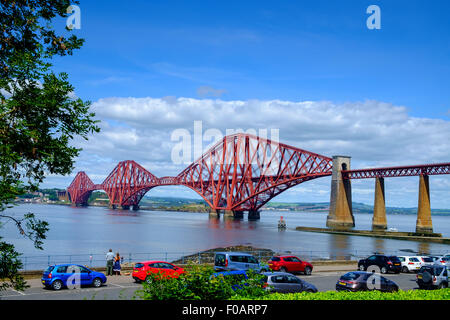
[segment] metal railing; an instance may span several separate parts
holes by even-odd
[[[59,255],[42,255],[28,256],[24,255],[20,257],[23,265],[21,270],[25,271],[34,270],[42,270],[51,265],[60,264],[75,264],[84,265],[88,267],[102,267],[106,266],[106,253],[98,253],[94,254],[81,254]],[[214,252],[170,252],[133,253],[127,253],[121,254],[122,264],[123,267],[130,267],[139,262],[153,260],[172,262],[180,265],[191,263],[198,264],[214,262]],[[242,251],[253,255],[261,262],[266,262],[271,257],[276,254],[285,254],[294,255],[306,261],[322,261],[342,260],[355,261],[370,256],[376,252],[370,251],[357,250],[337,252],[307,250],[297,251],[288,251],[276,250],[272,251],[268,250],[260,251]],[[378,252],[386,255],[407,256],[413,256],[417,254],[408,252],[400,250],[392,250],[390,251]],[[428,255],[440,256],[447,253],[447,251],[437,251],[428,253]]]

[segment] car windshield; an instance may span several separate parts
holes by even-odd
[[[425,266],[420,269],[419,272],[420,273],[428,272],[433,275],[439,275],[442,270],[442,268],[429,266]]]
[[[433,262],[434,261],[433,258],[429,257],[424,257],[421,259],[425,262]]]
[[[350,273],[347,273],[343,275],[342,275],[340,279],[343,280],[355,280],[359,278],[360,276],[360,274],[352,272],[348,272]]]
[[[395,263],[399,263],[400,261],[397,256],[390,256],[389,259],[390,261]]]
[[[215,265],[218,266],[225,266],[225,255],[223,254],[216,254],[215,259]]]
[[[145,265],[141,263],[140,263],[136,263],[134,267],[137,268],[141,268]]]
[[[54,268],[54,266],[50,266],[43,272],[46,273],[50,273]]]

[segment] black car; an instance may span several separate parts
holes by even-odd
[[[394,282],[376,273],[359,271],[349,272],[343,275],[339,279],[336,284],[336,291],[363,291],[376,290],[386,292],[394,292],[399,290],[398,285]]]
[[[389,272],[400,273],[402,268],[400,260],[396,256],[392,256],[380,255],[376,254],[364,259],[359,260],[358,265],[358,270],[363,271],[367,271],[370,266],[371,271],[379,271],[384,274]]]

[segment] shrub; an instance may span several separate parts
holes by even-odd
[[[211,276],[215,273],[213,268],[209,266],[195,265],[190,265],[186,273],[181,274],[178,278],[165,278],[160,274],[155,274],[151,273],[147,276],[149,281],[144,282],[142,290],[137,291],[136,295],[145,300],[226,300],[232,297],[251,298],[256,298],[261,297],[267,294],[263,287],[263,276],[257,273],[249,271],[246,278],[242,278],[221,275],[214,277]]]
[[[440,290],[410,290],[406,291],[400,290],[398,292],[388,293],[377,291],[351,292],[338,292],[332,291],[313,293],[308,293],[304,292],[300,293],[293,293],[287,294],[275,293],[262,297],[255,297],[251,299],[283,300],[450,300],[450,289],[442,289]],[[242,299],[242,297],[235,296],[231,299]],[[245,299],[250,299],[250,296]]]

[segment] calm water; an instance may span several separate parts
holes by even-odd
[[[450,251],[450,245],[352,236],[335,235],[295,231],[295,226],[325,227],[327,213],[289,212],[262,211],[260,221],[248,221],[245,214],[243,220],[210,219],[206,213],[191,213],[152,211],[128,211],[112,210],[101,207],[75,208],[67,206],[24,204],[9,210],[18,216],[28,212],[34,212],[38,218],[49,222],[50,230],[44,243],[44,251],[37,250],[29,240],[23,238],[11,222],[3,226],[2,235],[6,241],[13,243],[24,256],[51,255],[75,255],[98,254],[102,256],[110,248],[121,253],[126,257],[130,254],[147,253],[168,253],[173,259],[182,255],[212,248],[243,244],[263,248],[268,248],[278,251],[290,251],[309,256],[329,258],[337,254],[349,254],[364,255],[377,251],[398,254],[405,250],[440,253]],[[388,215],[388,227],[394,227],[401,231],[415,231],[416,215]],[[450,217],[436,215],[432,217],[435,232],[440,232],[446,237],[450,237]],[[370,229],[372,216],[368,214],[357,214],[355,217],[356,229]],[[288,230],[278,232],[277,223],[281,215],[286,219]]]

